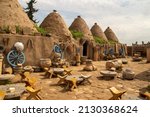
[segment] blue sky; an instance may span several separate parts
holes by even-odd
[[[35,7],[39,9],[38,13],[35,14],[35,18],[39,20],[40,24],[46,16],[55,9],[57,10],[64,19],[69,28],[75,17],[76,18],[79,14],[85,20],[89,27],[90,29],[94,23],[97,22],[103,30],[104,31],[109,25],[116,34],[120,41],[120,42],[129,44],[130,45],[136,41],[140,43],[143,41],[147,42],[150,41],[150,0],[37,0],[37,3]],[[22,6],[22,7],[26,7],[26,2],[30,1],[28,0],[19,0],[19,1]]]

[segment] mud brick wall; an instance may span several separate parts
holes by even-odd
[[[132,56],[132,46],[127,46],[127,50],[128,56]]]
[[[12,49],[14,44],[16,43],[14,42],[18,42],[18,41],[23,43],[24,44],[24,48],[23,52],[25,53],[26,60],[24,65],[39,65],[40,63],[40,59],[43,58],[51,58],[51,54],[53,49],[54,41],[54,39],[50,37],[36,36],[20,35],[1,34],[0,35],[0,43],[2,46],[3,44],[5,48],[4,55],[5,59],[4,60],[7,65],[6,55],[7,57],[8,52]]]

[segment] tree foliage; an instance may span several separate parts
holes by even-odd
[[[30,20],[31,20],[35,23],[39,23],[38,22],[35,18],[34,20],[34,13],[38,12],[38,9],[35,9],[34,6],[37,2],[36,0],[29,0],[31,1],[27,2],[27,8],[25,8],[25,12],[26,12]]]

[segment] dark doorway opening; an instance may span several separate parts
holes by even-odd
[[[83,56],[87,56],[87,47],[88,45],[87,40],[83,45]]]

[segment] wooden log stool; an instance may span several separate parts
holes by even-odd
[[[25,99],[29,100],[33,98],[37,100],[42,100],[42,98],[37,94],[42,90],[40,89],[34,89],[31,87],[27,86],[26,89],[29,94],[29,96]]]
[[[4,91],[0,91],[0,100],[3,100],[5,96],[5,92]]]
[[[115,88],[116,87],[112,87],[108,90],[110,90],[113,96],[108,100],[118,100],[122,98],[122,95],[127,91],[120,91]]]

